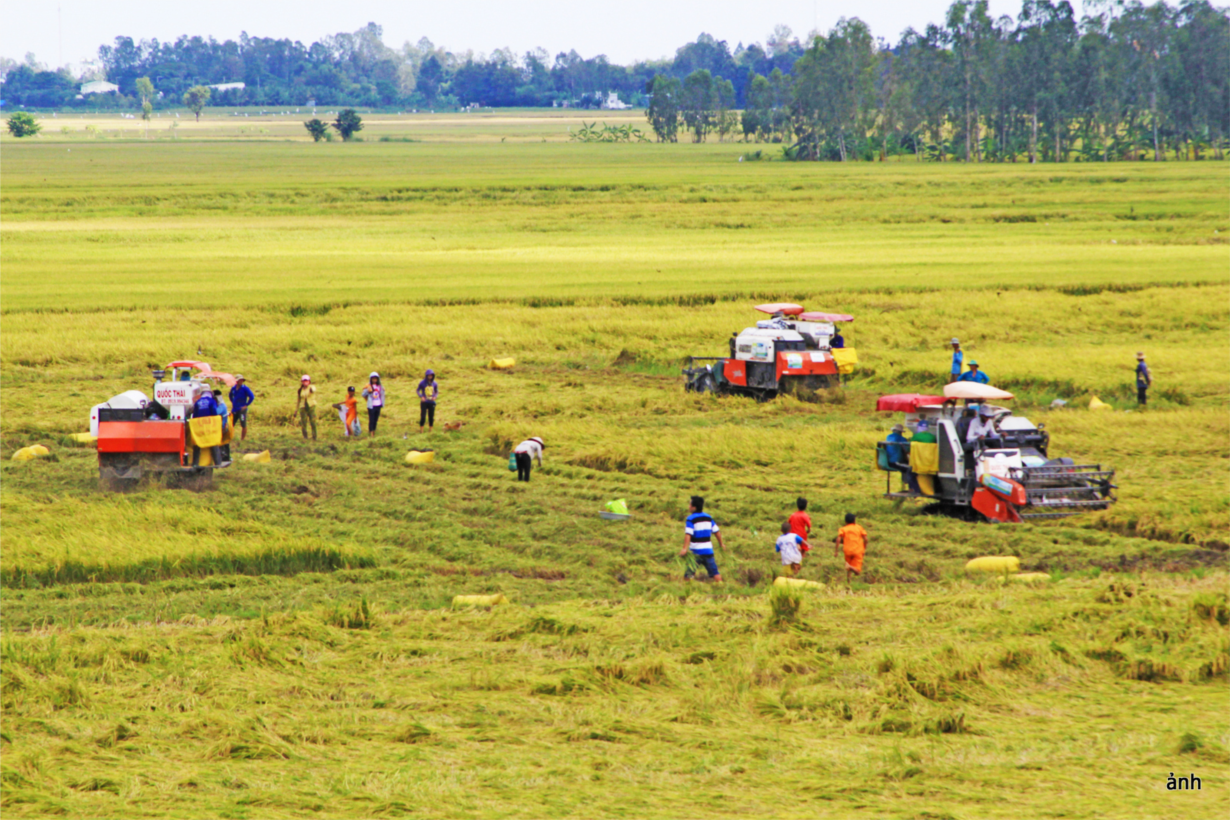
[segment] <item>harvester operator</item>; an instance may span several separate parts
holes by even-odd
[[[978,417],[970,425],[965,442],[967,449],[971,449],[981,443],[985,446],[1000,446],[999,433],[995,428],[992,416],[993,412],[989,406],[984,404],[979,408]]]

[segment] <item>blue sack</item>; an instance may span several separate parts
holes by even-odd
[[[516,472],[518,468],[516,461],[516,452],[510,454],[509,458],[508,467],[509,471]]]

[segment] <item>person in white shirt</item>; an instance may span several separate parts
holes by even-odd
[[[991,409],[984,404],[979,411],[979,416],[969,426],[965,442],[968,447],[972,447],[981,441],[985,444],[993,446],[998,444],[999,435],[994,426]]]
[[[543,465],[543,453],[545,445],[540,437],[533,437],[520,443],[514,450],[515,459],[517,467],[518,481],[529,482],[533,460],[537,459],[539,466]]]
[[[783,567],[790,567],[792,575],[798,575],[801,569],[802,553],[802,547],[807,546],[810,550],[810,545],[800,536],[791,531],[790,521],[785,521],[781,528],[782,535],[776,539],[775,548],[780,554]]]

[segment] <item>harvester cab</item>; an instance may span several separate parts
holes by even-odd
[[[1109,507],[1115,500],[1114,470],[1095,464],[1077,464],[1071,459],[1049,457],[1049,432],[1002,406],[990,402],[1013,399],[1012,394],[987,385],[966,382],[947,385],[944,396],[905,394],[882,396],[877,403],[877,411],[903,412],[902,428],[914,432],[914,438],[877,442],[877,468],[888,473],[885,497],[895,499],[932,499],[957,511],[999,522],[1018,522],[1024,519],[1056,518]],[[992,425],[992,431],[974,442],[966,441],[976,406],[979,419]],[[900,474],[903,486],[899,491],[892,491],[892,473]]]
[[[691,357],[688,367],[683,372],[686,377],[685,387],[688,391],[748,395],[764,401],[782,393],[790,393],[805,399],[814,398],[817,391],[841,386],[840,375],[852,372],[857,361],[856,351],[840,342],[835,323],[852,321],[854,317],[844,314],[806,312],[802,306],[790,303],[759,304],[755,309],[771,317],[730,336],[730,357]]]
[[[165,368],[153,370],[152,400],[140,390],[129,390],[91,409],[90,428],[97,441],[100,478],[108,488],[123,489],[139,481],[148,474],[184,474],[207,479],[215,468],[229,466],[230,421],[220,416],[190,419],[192,406],[200,396],[220,385],[232,386],[236,381],[231,374],[214,371],[208,363],[195,361],[174,361]],[[213,462],[214,447],[218,447],[222,463]]]

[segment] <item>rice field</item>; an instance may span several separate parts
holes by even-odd
[[[565,142],[566,117],[512,114],[501,119],[380,118],[363,144],[306,144],[286,122],[218,123],[151,141],[56,133],[34,143],[3,139],[0,306],[0,576],[4,605],[0,806],[15,816],[599,816],[1063,816],[1222,817],[1230,806],[1226,595],[1230,489],[1226,167],[1213,163],[974,167],[903,163],[845,166],[738,161],[744,145],[581,145]],[[1115,466],[1121,501],[1104,513],[1010,527],[965,523],[885,500],[873,449],[895,419],[873,411],[878,394],[939,389],[954,334],[1029,419],[1047,424],[1054,454]],[[270,464],[236,463],[202,493],[153,483],[119,496],[99,490],[95,452],[72,441],[94,403],[149,382],[149,369],[196,353],[219,369],[244,373],[258,396],[243,451],[271,450]],[[752,323],[754,301],[782,299],[850,314],[861,367],[830,402],[755,401],[685,394],[679,370],[688,355],[721,355],[729,334]],[[704,494],[727,539],[722,586],[681,581],[681,523],[690,494]],[[771,595],[776,528],[806,495],[817,533],[802,576],[827,585],[803,596]],[[378,436],[347,442],[327,406],[377,369],[390,395]],[[856,512],[873,537],[865,575],[849,589],[828,545],[845,512]],[[414,385],[429,366],[442,383],[437,423],[462,422],[459,432],[419,434]],[[1017,554],[1040,586],[965,575],[969,557]],[[290,418],[302,372],[320,388],[320,440],[304,441]],[[508,448],[531,434],[548,441],[545,465],[522,485],[506,470]],[[1156,383],[1146,411],[1135,406],[1134,351],[1147,350]],[[495,593],[511,601],[488,611],[451,609],[453,595]],[[1199,792],[1166,791],[1169,772],[1201,776]],[[626,498],[631,521],[600,521],[603,503]],[[52,457],[16,464],[10,454],[40,441]],[[433,465],[404,465],[409,447],[435,449]],[[516,357],[513,371],[485,369],[494,356]]]

